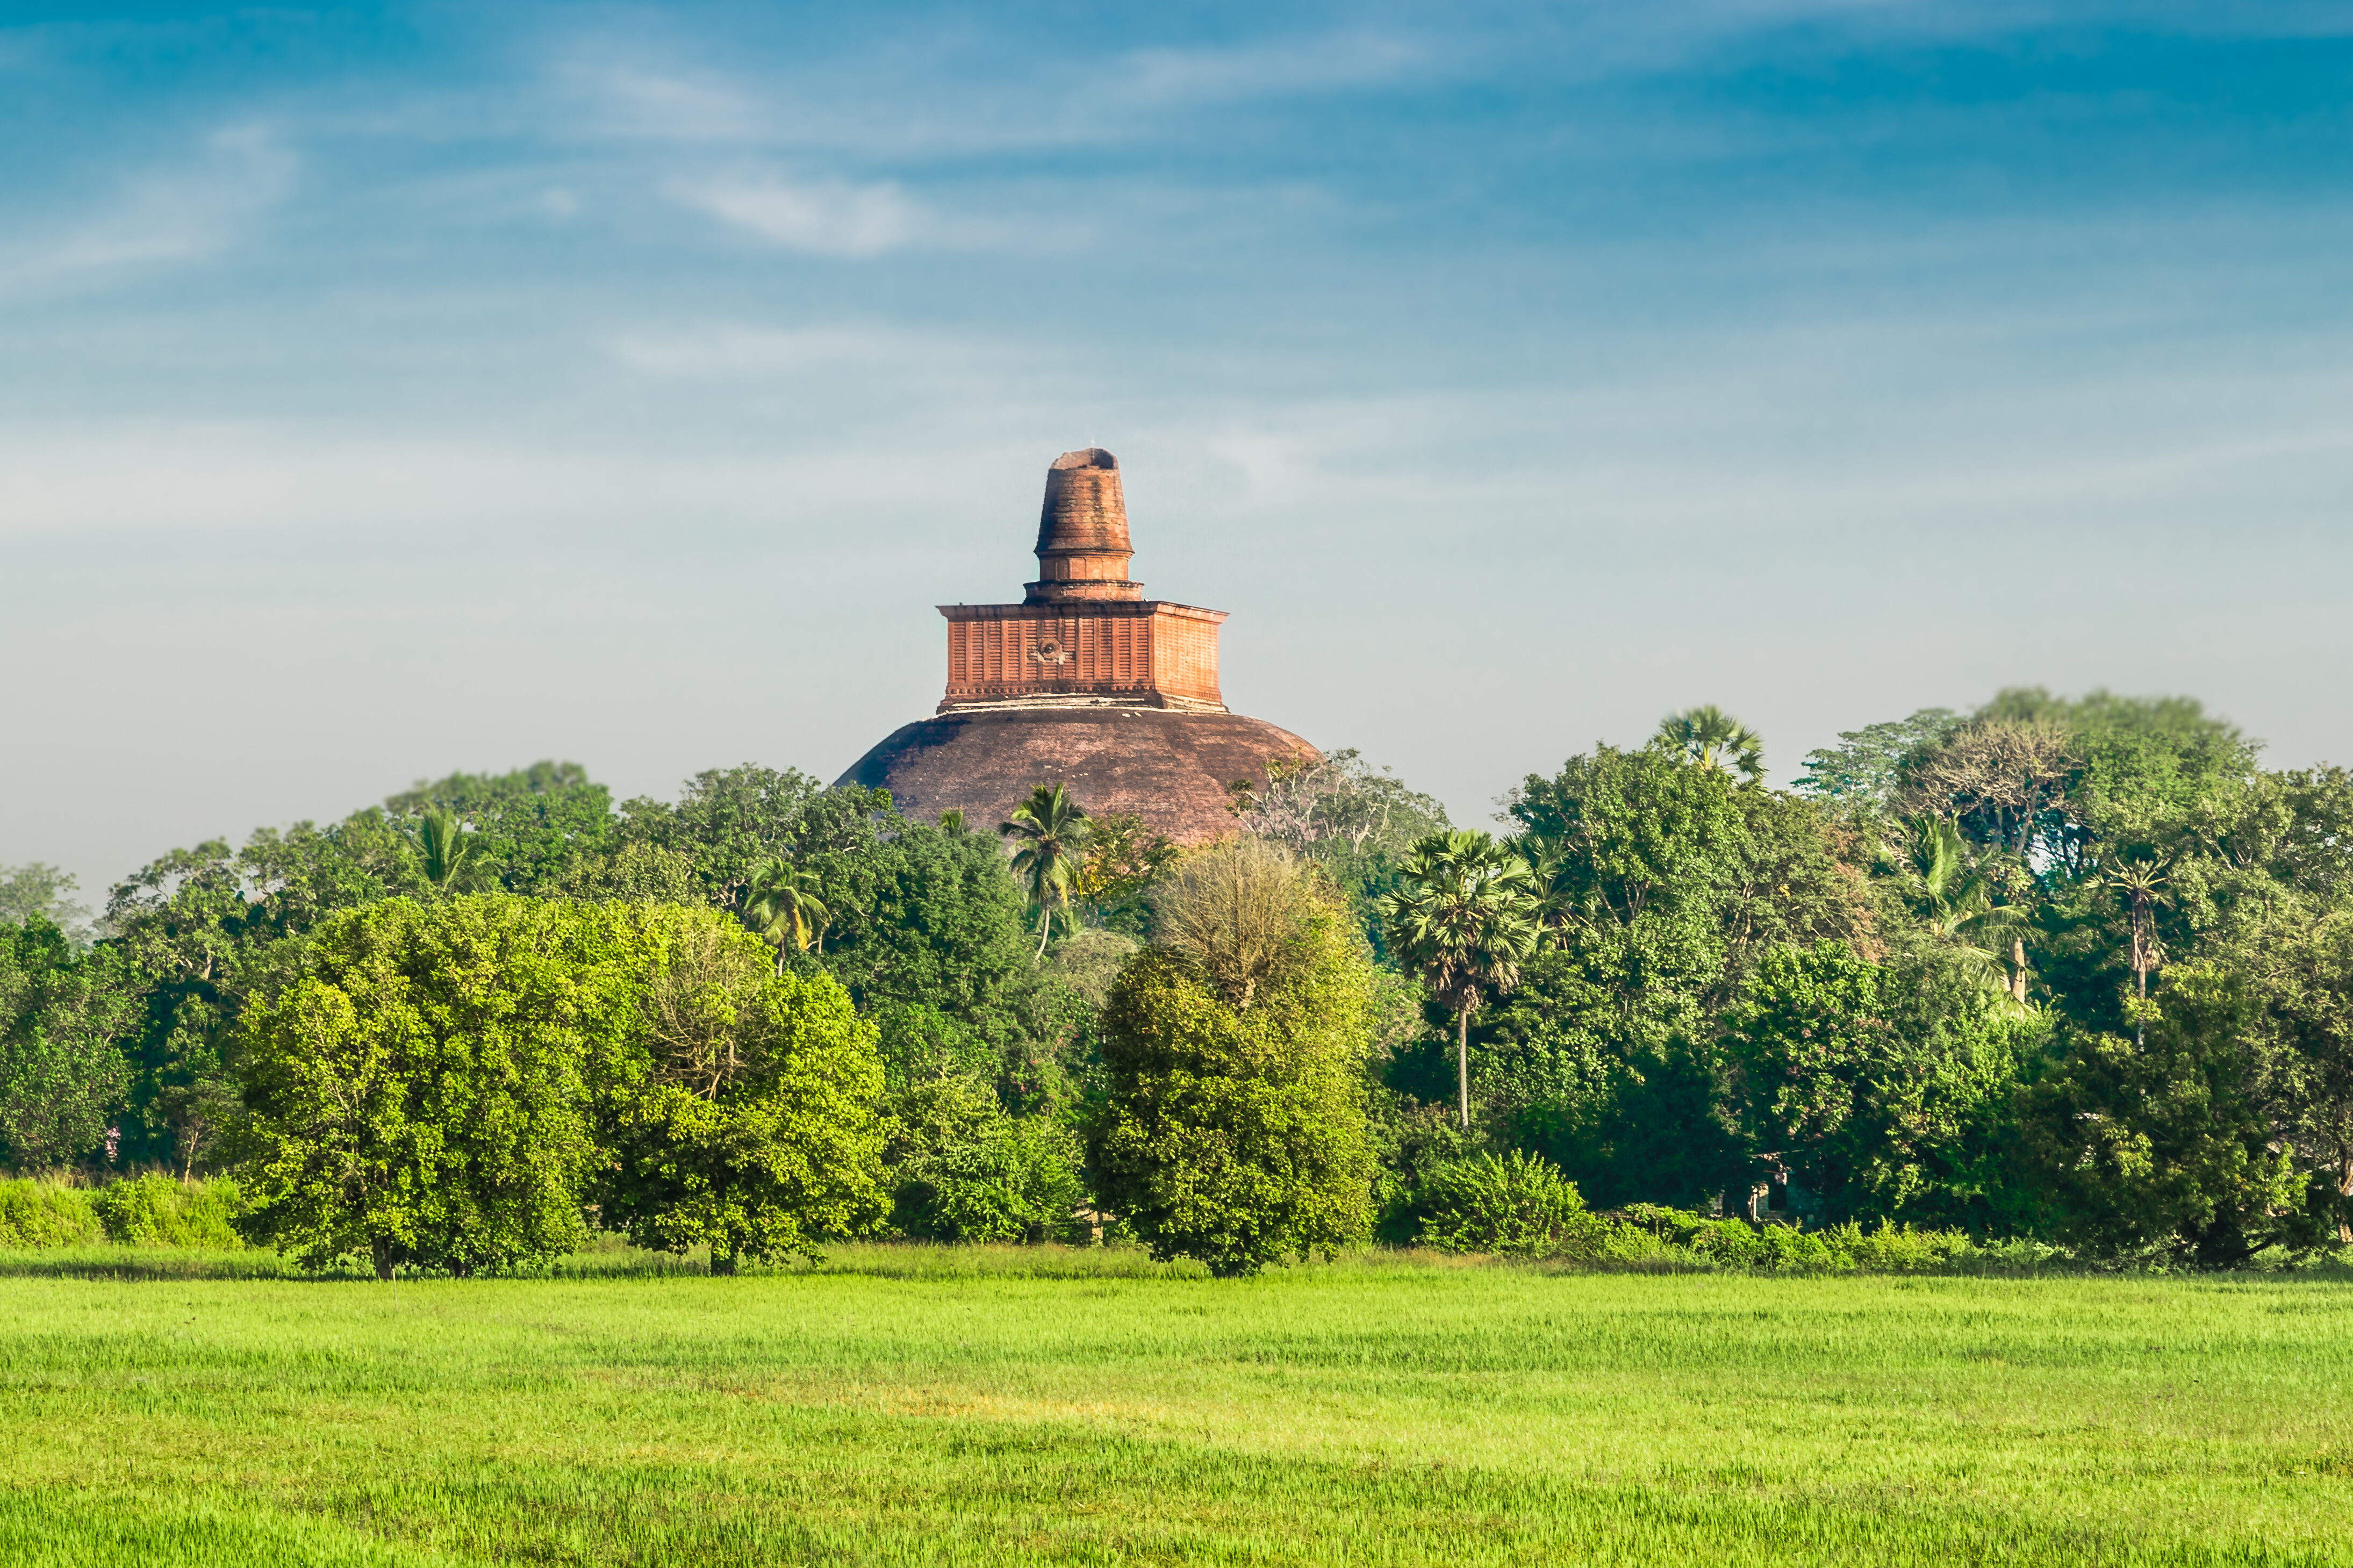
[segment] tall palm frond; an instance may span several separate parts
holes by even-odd
[[[1082,870],[1091,826],[1085,811],[1068,795],[1065,785],[1039,784],[998,828],[1000,835],[1016,842],[1011,868],[1041,912],[1041,929],[1038,954],[1043,955],[1057,911],[1069,915],[1071,892]]]
[[[461,892],[480,882],[481,873],[480,843],[467,832],[456,813],[430,810],[417,820],[415,838],[425,879],[438,895]]]
[[[1757,783],[1764,775],[1761,738],[1756,731],[1711,703],[1670,714],[1660,722],[1656,737],[1682,749],[1698,765],[1739,773],[1747,782]]]
[[[754,866],[750,875],[746,896],[745,919],[752,928],[778,949],[777,969],[781,972],[786,947],[803,952],[821,943],[825,925],[831,916],[821,896],[821,884],[814,872],[773,857]]]
[[[1526,862],[1510,847],[1480,830],[1436,833],[1414,844],[1396,887],[1383,900],[1384,921],[1391,951],[1457,1018],[1460,1123],[1468,1129],[1467,1022],[1485,992],[1507,993],[1517,985],[1520,967],[1542,942],[1539,901]]]

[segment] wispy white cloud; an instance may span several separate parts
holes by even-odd
[[[869,258],[944,237],[943,227],[892,182],[860,184],[839,180],[795,181],[765,174],[722,178],[674,187],[676,199],[779,247],[811,255],[849,258]]]
[[[230,247],[254,218],[285,198],[295,180],[297,159],[268,128],[238,124],[216,131],[193,163],[132,180],[104,211],[60,223],[49,234],[0,245],[0,297],[105,280],[126,271],[199,259]]]

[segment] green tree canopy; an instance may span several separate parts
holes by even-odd
[[[1141,952],[1123,971],[1103,1020],[1107,1092],[1087,1128],[1089,1159],[1102,1202],[1122,1216],[1159,1258],[1195,1257],[1221,1277],[1253,1273],[1273,1260],[1334,1249],[1367,1233],[1373,1166],[1361,1073],[1371,1033],[1372,966],[1339,908],[1320,897],[1300,906],[1278,965],[1251,981],[1237,1005],[1239,964],[1213,973],[1196,951],[1162,945]]]
[[[589,1117],[592,1090],[619,1069],[633,1022],[628,934],[606,910],[485,893],[426,907],[402,898],[332,917],[314,932],[296,978],[274,996],[249,1004],[238,1026],[238,1059],[250,1122],[240,1131],[240,1178],[249,1196],[248,1234],[315,1265],[343,1255],[369,1258],[381,1279],[406,1262],[470,1272],[560,1254],[582,1241],[581,1189],[596,1160]]]

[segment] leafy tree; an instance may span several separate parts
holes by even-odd
[[[2314,920],[2290,914],[2252,934],[2240,961],[2252,974],[2253,994],[2259,1006],[2260,1072],[2258,1089],[2285,1142],[2310,1173],[2310,1187],[2341,1243],[2353,1244],[2353,910],[2340,907]]]
[[[858,1018],[847,993],[823,973],[776,973],[761,941],[715,911],[655,906],[623,915],[638,951],[633,989],[638,1027],[600,1099],[598,1121],[606,1163],[593,1189],[600,1217],[641,1247],[675,1251],[707,1245],[714,1274],[733,1273],[740,1258],[815,1253],[822,1238],[869,1234],[886,1213],[881,1159],[884,1131],[875,1111],[883,1079],[872,1026]]]
[[[2021,1155],[2054,1205],[2062,1236],[2098,1254],[2121,1254],[2149,1247],[2200,1267],[2237,1267],[2268,1245],[2309,1243],[2304,1184],[2260,1098],[2260,1066],[2253,998],[2242,977],[2211,964],[2186,964],[2168,969],[2157,994],[2132,1010],[2147,1027],[2141,1043],[2088,1031],[2074,1037],[2064,1063],[2028,1090]]]
[[[1750,979],[1746,998],[1725,1018],[1736,1108],[1755,1152],[1801,1175],[1821,1199],[1827,1217],[1987,1226],[2012,1222],[2014,1206],[1996,1190],[2009,1103],[2036,1030],[2031,1022],[1996,1013],[1971,988],[1948,986],[1936,997],[1935,968],[1890,971],[1857,958],[1844,943],[1828,941],[1810,949],[1782,946],[1767,954]]]
[[[1010,819],[999,825],[999,834],[1015,841],[1012,868],[1041,914],[1038,953],[1042,957],[1057,910],[1066,910],[1082,868],[1090,829],[1087,815],[1060,784],[1037,786],[1029,799],[1014,808]]]
[[[1408,972],[1419,977],[1433,997],[1453,1016],[1456,1026],[1460,1126],[1470,1127],[1469,1020],[1486,993],[1507,994],[1518,984],[1520,967],[1540,942],[1537,904],[1525,862],[1483,831],[1458,830],[1433,836],[1418,846],[1388,904],[1388,942]]]
[[[47,918],[37,915],[26,923],[0,925],[0,1155],[20,1169],[58,1165],[99,1146],[129,1084],[128,1066],[117,1042],[135,1025],[138,1011],[117,955],[107,950],[78,954],[65,933]]]
[[[1542,902],[1553,938],[1522,963],[1520,986],[1474,1016],[1473,1092],[1493,1117],[1493,1134],[1547,1153],[1597,1205],[1641,1200],[1700,1205],[1747,1173],[1746,1153],[1724,1115],[1720,1016],[1740,999],[1759,956],[1778,944],[1876,941],[1861,874],[1834,856],[1834,820],[1818,805],[1736,783],[1719,769],[1694,767],[1681,751],[1661,743],[1630,752],[1606,747],[1570,761],[1552,778],[1531,775],[1509,798],[1523,856],[1547,866]],[[1425,1098],[1441,1090],[1434,1055],[1419,1046],[1400,1052],[1388,1077],[1394,1087]],[[1459,1080],[1459,1057],[1444,1076]]]
[[[26,926],[37,920],[45,920],[70,935],[79,931],[90,916],[90,910],[76,900],[78,879],[58,868],[38,861],[12,867],[0,866],[0,925]]]
[[[1269,757],[1265,764],[1266,785],[1244,779],[1229,786],[1229,805],[1243,834],[1269,840],[1321,868],[1327,879],[1349,900],[1360,926],[1378,952],[1383,938],[1380,900],[1392,889],[1414,843],[1451,826],[1444,806],[1431,796],[1410,790],[1389,768],[1376,769],[1353,747],[1315,758],[1303,754]]]
[[[1799,795],[1872,812],[1888,809],[1909,762],[1940,742],[1962,722],[1960,715],[1941,707],[1920,710],[1904,720],[1870,725],[1859,731],[1839,732],[1840,746],[1810,752],[1804,760],[1804,771],[1791,787]]]
[[[1178,858],[1179,849],[1164,835],[1155,832],[1139,814],[1116,812],[1090,817],[1083,857],[1070,890],[1076,900],[1088,907],[1094,920],[1143,934],[1148,894]]]
[[[1661,742],[1682,751],[1690,760],[1700,766],[1737,772],[1750,783],[1761,782],[1764,773],[1761,739],[1757,732],[1715,705],[1704,705],[1669,715],[1661,721],[1656,736]]]
[[[834,914],[828,950],[809,959],[849,990],[860,1012],[881,1028],[881,1049],[895,1087],[953,1071],[993,1079],[1008,1106],[1018,1110],[1062,1101],[1067,1093],[1065,1050],[1072,1043],[1076,1005],[1039,967],[1023,931],[1024,900],[997,844],[981,835],[951,833],[892,816],[861,818],[854,837],[803,852],[804,862],[823,878]]]
[[[685,857],[692,866],[701,899],[713,905],[740,911],[744,908],[755,868],[777,858],[797,860],[807,837],[806,820],[813,805],[825,795],[845,796],[869,810],[888,805],[887,792],[855,790],[827,792],[820,781],[796,769],[776,770],[748,763],[731,769],[706,770],[687,781],[675,805],[643,796],[623,804],[618,832],[623,843],[646,843]]]
[[[986,1082],[950,1074],[910,1088],[893,1105],[894,1131],[885,1155],[894,1184],[893,1223],[902,1233],[946,1242],[1041,1241],[1065,1229],[1085,1200],[1076,1140],[1058,1119],[1049,1116],[1011,1117]]]
[[[250,1001],[237,1028],[248,1123],[240,1134],[240,1181],[248,1195],[248,1234],[316,1266],[349,1254],[369,1258],[381,1279],[404,1262],[468,1272],[564,1254],[584,1239],[580,1191],[596,1159],[588,1114],[592,1091],[613,1070],[632,1023],[627,942],[605,911],[485,893],[426,908],[404,898],[332,915],[314,931],[295,979],[275,996]]]
[[[1107,1092],[1087,1128],[1088,1154],[1101,1201],[1123,1216],[1157,1258],[1197,1257],[1220,1277],[1250,1274],[1282,1258],[1333,1251],[1367,1231],[1372,1166],[1360,1070],[1371,1034],[1372,969],[1336,907],[1312,896],[1302,905],[1276,965],[1261,973],[1249,952],[1227,950],[1205,964],[1198,947],[1157,946],[1136,955],[1121,975],[1103,1020]],[[1161,921],[1214,931],[1216,918],[1175,922],[1174,893],[1163,900]],[[1230,856],[1233,845],[1201,853]],[[1244,868],[1227,883],[1260,874]]]
[[[591,781],[578,763],[543,762],[503,774],[454,773],[436,783],[424,782],[386,800],[385,810],[395,821],[416,821],[421,833],[426,819],[446,816],[464,825],[471,847],[455,865],[462,881],[473,879],[513,892],[543,897],[557,895],[582,859],[595,857],[607,847],[617,828],[608,789]]]

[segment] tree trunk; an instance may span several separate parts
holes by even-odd
[[[2013,936],[2011,961],[2012,966],[2012,994],[2014,1000],[2022,1005],[2027,1001],[2028,972],[2022,937]]]
[[[385,1237],[376,1237],[372,1243],[373,1261],[376,1279],[380,1281],[393,1280],[395,1268],[392,1238]]]
[[[1467,1026],[1471,1009],[1466,1007],[1458,1012],[1458,1069],[1461,1128],[1467,1131],[1470,1126],[1468,1101],[1467,1044]]]
[[[733,1277],[738,1272],[738,1256],[742,1248],[742,1236],[732,1228],[723,1238],[712,1243],[710,1263],[710,1274],[714,1277]]]

